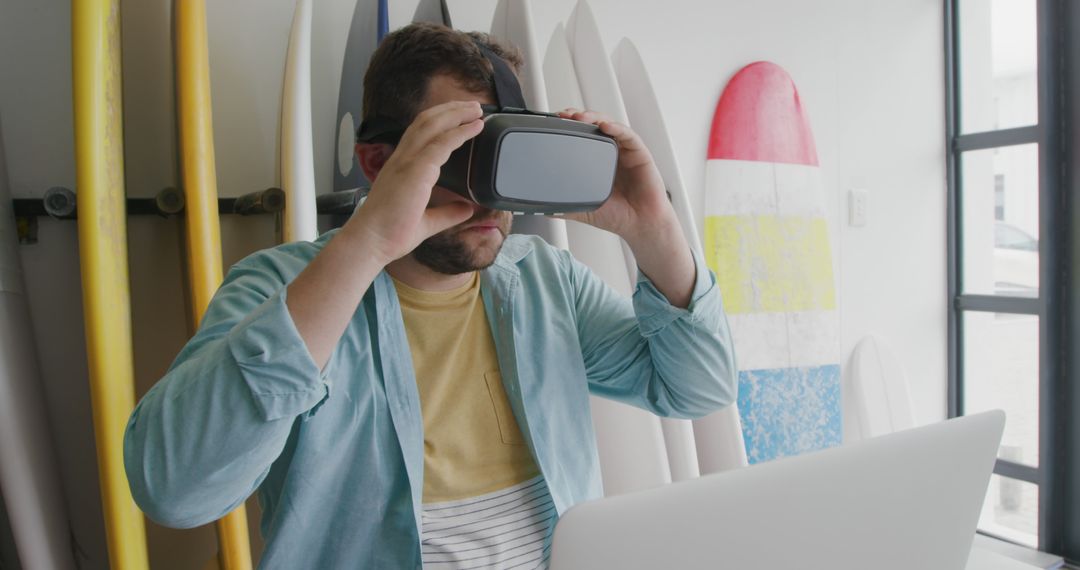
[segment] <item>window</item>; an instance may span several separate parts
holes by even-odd
[[[949,416],[997,408],[1006,410],[1007,424],[979,524],[981,532],[1059,555],[1076,564],[1080,557],[1080,447],[1080,388],[1074,354],[1079,345],[1080,297],[1071,263],[1076,241],[1069,219],[1078,220],[1076,153],[1067,154],[1076,129],[1070,118],[1077,85],[1080,3],[1069,0],[946,0],[947,125],[949,188]]]

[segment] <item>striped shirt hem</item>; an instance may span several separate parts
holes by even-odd
[[[556,510],[545,481],[541,475],[527,481],[492,493],[455,501],[424,504],[422,516],[422,559],[424,567],[442,570],[467,570],[493,568],[509,570],[546,569],[550,553],[550,540],[556,517]]]

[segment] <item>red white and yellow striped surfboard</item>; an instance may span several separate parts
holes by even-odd
[[[745,67],[732,78],[719,99],[713,119],[706,170],[705,226],[704,237],[707,262],[717,275],[734,337],[739,368],[739,405],[748,460],[753,463],[836,445],[841,442],[839,319],[832,255],[815,143],[795,84],[783,68],[768,62],[758,62]]]

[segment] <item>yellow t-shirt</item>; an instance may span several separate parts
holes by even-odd
[[[433,503],[473,497],[512,486],[536,476],[539,472],[510,407],[501,379],[494,344],[481,297],[478,271],[467,284],[458,289],[436,292],[418,290],[395,280],[419,391],[424,429],[425,468],[423,503]]]

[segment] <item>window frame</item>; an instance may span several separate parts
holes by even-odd
[[[991,312],[1035,315],[1039,317],[1039,465],[1035,467],[998,458],[993,471],[998,475],[1036,484],[1039,488],[1039,550],[1062,556],[1071,564],[1080,564],[1080,384],[1077,364],[1080,359],[1080,292],[1073,287],[1080,258],[1076,245],[1080,222],[1080,185],[1076,173],[1080,158],[1080,144],[1076,144],[1075,100],[1080,91],[1080,37],[1080,3],[1067,0],[1036,0],[1037,42],[1038,125],[961,135],[960,93],[959,0],[944,0],[945,22],[947,220],[948,370],[948,417],[956,417],[964,414],[963,316],[967,312]],[[961,240],[963,233],[963,185],[961,161],[964,152],[1032,143],[1039,144],[1039,223],[1040,288],[1038,298],[991,295],[964,294]]]

